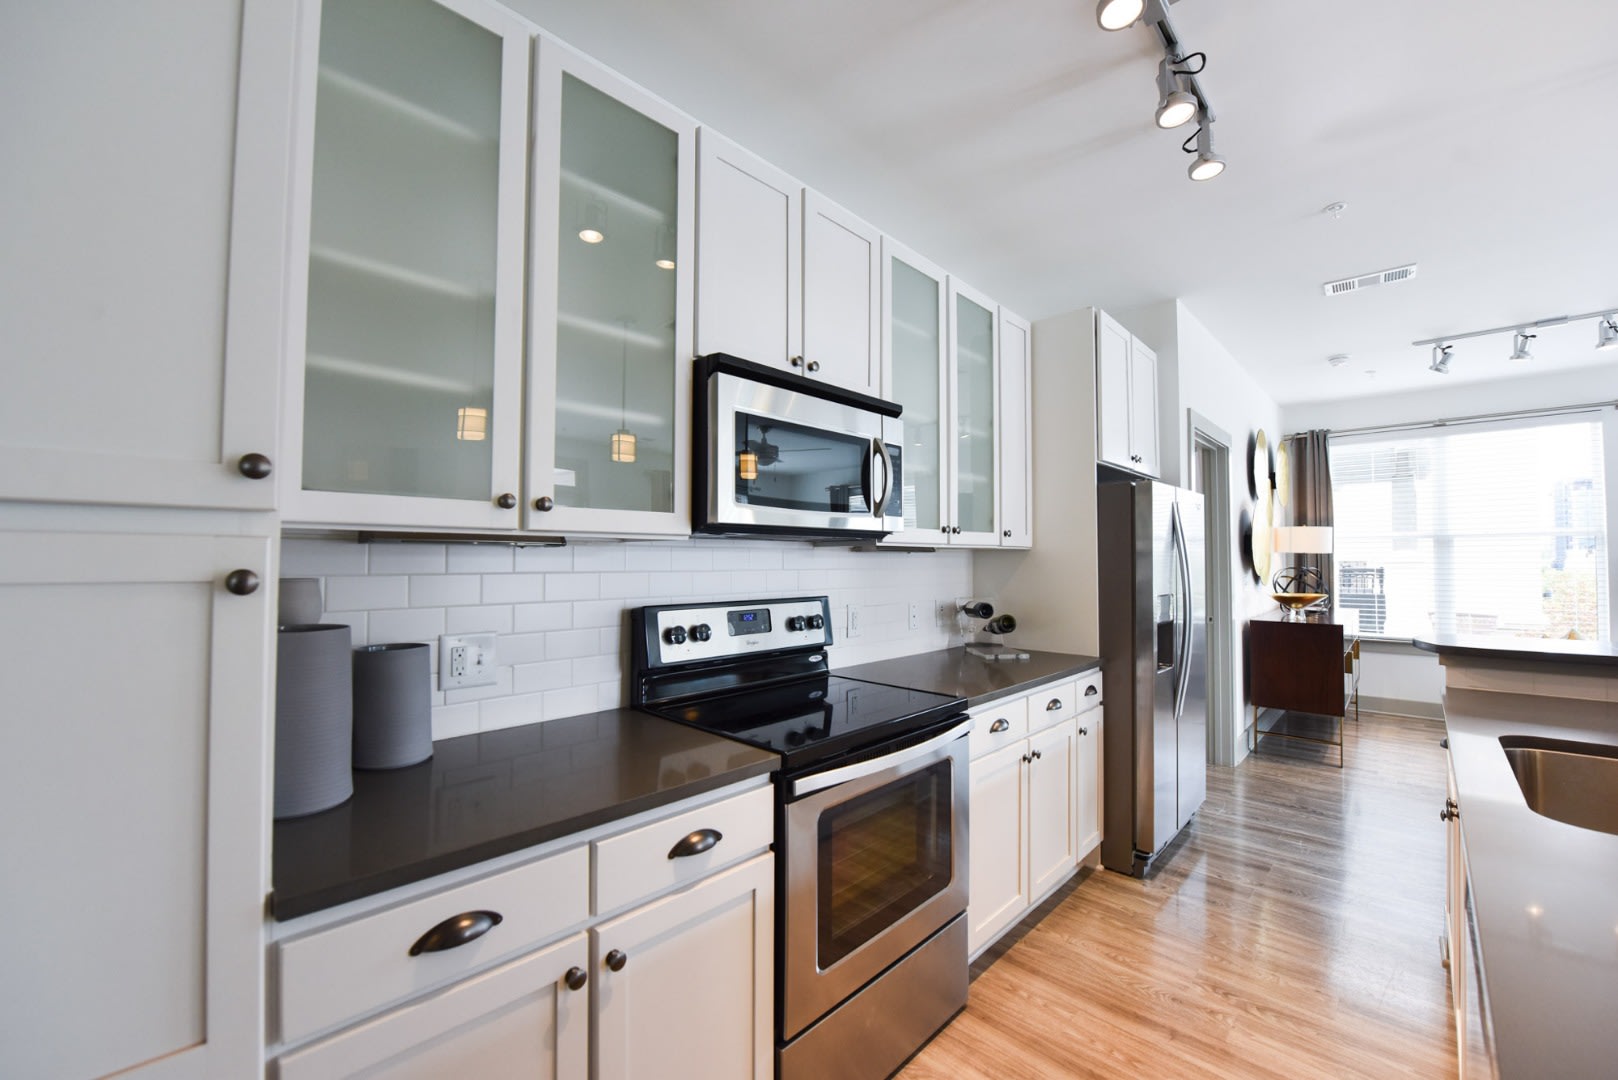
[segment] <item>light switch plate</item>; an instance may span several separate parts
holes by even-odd
[[[479,633],[439,636],[439,690],[496,684],[497,680],[496,669],[496,633]]]

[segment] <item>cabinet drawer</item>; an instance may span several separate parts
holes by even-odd
[[[1028,732],[1028,697],[1018,697],[990,703],[971,712],[973,723],[970,739],[970,756],[974,759],[1026,736]]]
[[[1075,713],[1083,713],[1099,707],[1103,703],[1102,674],[1099,669],[1081,677],[1074,685],[1074,697],[1077,704]]]
[[[1027,697],[1028,727],[1030,734],[1040,731],[1060,721],[1072,718],[1078,710],[1079,697],[1076,684],[1072,682],[1063,682],[1040,687]]]
[[[772,842],[774,827],[774,788],[765,786],[595,842],[595,913],[604,914],[621,908],[641,898],[700,879],[716,869],[767,849]],[[711,830],[721,837],[711,847],[691,855],[675,855],[675,846],[704,830]]]
[[[280,1041],[291,1044],[350,1019],[442,985],[549,940],[588,920],[589,849],[580,847],[346,923],[279,944]],[[410,956],[411,947],[430,929],[460,913],[490,911],[500,914],[501,922],[465,945]]]

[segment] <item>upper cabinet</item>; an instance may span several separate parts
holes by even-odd
[[[303,91],[306,245],[293,261],[301,269],[287,378],[287,521],[310,524],[651,535],[688,533],[688,415],[693,265],[694,126],[687,118],[561,45],[541,39],[530,84],[533,27],[486,0],[327,0],[309,13],[304,49],[317,58]]]
[[[949,292],[950,338],[950,391],[955,438],[948,440],[954,482],[951,542],[972,546],[996,546],[998,542],[999,337],[995,303],[951,278]]]
[[[700,134],[696,353],[722,352],[860,392],[875,394],[880,389],[880,234],[873,228],[765,162],[706,128]]]
[[[999,312],[1000,346],[999,414],[1000,420],[999,496],[1000,500],[1000,546],[1011,548],[1032,547],[1032,460],[1031,329],[1027,321],[1001,307]]]
[[[0,87],[15,106],[6,120],[0,199],[13,210],[7,224],[0,312],[6,386],[0,396],[0,499],[266,510],[276,506],[276,397],[282,327],[287,185],[292,171],[284,143],[291,105],[290,67],[283,51],[291,30],[284,4],[250,1],[189,6],[181,16],[146,5],[117,5],[97,11],[93,28],[67,5],[9,6]]]
[[[954,427],[949,416],[947,274],[941,269],[886,237],[883,241],[882,284],[883,396],[901,404],[904,434],[902,496],[905,528],[884,542],[928,546],[948,543],[953,502],[949,477],[950,464],[945,434]]]
[[[1098,462],[1154,477],[1159,475],[1156,364],[1155,353],[1104,312],[1095,312],[1097,400]]]
[[[543,38],[539,41],[534,126],[532,262],[527,403],[529,420],[524,518],[528,527],[549,532],[689,533],[691,329],[693,254],[694,125],[681,114],[559,44]]]

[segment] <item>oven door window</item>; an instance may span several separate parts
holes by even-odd
[[[748,505],[841,514],[868,514],[870,510],[867,494],[873,450],[872,440],[849,434],[823,430],[737,411],[735,417],[736,502]]]
[[[950,885],[952,869],[952,762],[946,760],[821,812],[818,822],[818,968],[825,970],[889,928]]]

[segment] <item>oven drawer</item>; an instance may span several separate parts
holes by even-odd
[[[970,757],[974,759],[993,750],[1026,737],[1029,729],[1028,697],[1017,697],[993,702],[971,711],[973,726],[970,738]]]
[[[774,834],[774,788],[765,786],[595,842],[595,914],[605,914],[675,886],[691,883],[719,868],[768,849]],[[685,855],[675,850],[680,846],[705,849]],[[704,848],[709,838],[707,829],[720,838]]]
[[[499,960],[540,945],[588,919],[589,852],[582,846],[279,944],[280,1040],[289,1045],[350,1019],[458,979]],[[496,912],[502,921],[466,944],[411,955],[410,950],[431,929],[455,916],[475,912]]]

